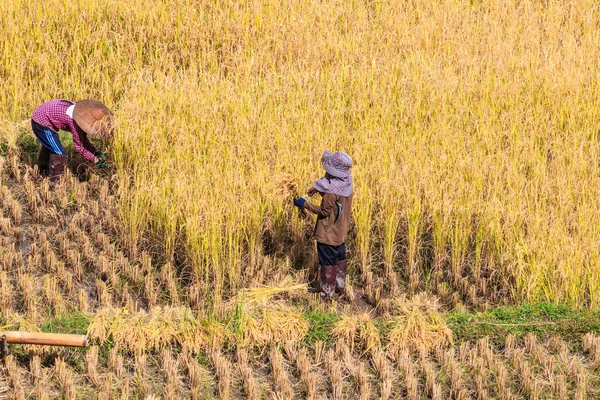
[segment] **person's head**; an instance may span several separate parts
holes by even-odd
[[[111,138],[114,134],[114,117],[112,112],[102,103],[98,101],[89,99],[76,102],[73,112],[73,118],[79,127],[85,131],[88,135],[101,140],[105,140]]]
[[[352,166],[352,159],[347,153],[343,152],[338,152],[332,153],[326,150],[325,150],[323,154],[321,159],[322,165],[325,170],[327,174],[337,178],[345,178],[351,175],[350,169]]]

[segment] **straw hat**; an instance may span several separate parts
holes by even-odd
[[[335,177],[341,178],[345,178],[351,175],[350,170],[349,170],[352,166],[352,159],[347,153],[343,152],[338,152],[332,153],[326,150],[323,154],[321,160],[323,168],[331,175]]]
[[[76,102],[73,112],[73,118],[79,127],[92,137],[103,140],[108,139],[113,136],[114,130],[114,118],[112,113],[105,105],[98,101],[90,99],[87,99]]]

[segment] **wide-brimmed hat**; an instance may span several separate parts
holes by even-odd
[[[73,112],[73,118],[79,127],[92,137],[103,140],[109,139],[114,133],[114,120],[113,113],[101,102],[91,99],[87,99],[76,102]]]
[[[341,178],[345,178],[351,175],[350,170],[352,166],[352,159],[347,153],[343,152],[338,152],[332,153],[326,150],[325,150],[323,154],[321,159],[322,165],[326,172],[335,177]]]

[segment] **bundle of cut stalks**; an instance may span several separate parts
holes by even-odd
[[[301,341],[308,331],[309,324],[298,310],[283,303],[275,297],[284,294],[288,297],[302,296],[307,293],[307,284],[295,284],[290,276],[285,276],[277,285],[243,289],[239,294],[224,305],[223,310],[225,314],[230,316],[231,323],[238,339],[243,344],[253,343],[260,344],[294,342]]]
[[[231,310],[241,303],[244,303],[244,306],[248,308],[254,308],[258,306],[264,306],[274,297],[281,294],[285,294],[289,297],[300,296],[306,294],[309,286],[305,283],[300,284],[293,282],[293,278],[289,276],[285,276],[282,280],[274,285],[242,289],[234,298],[224,305],[224,309],[227,311]]]
[[[452,332],[447,325],[439,312],[439,306],[435,297],[431,297],[424,293],[416,294],[411,300],[404,297],[398,298],[392,302],[394,311],[397,315],[390,320],[391,329],[387,336],[389,342],[388,347],[392,354],[396,354],[400,351],[407,349],[413,351],[430,350],[438,346],[447,346],[452,344]]]
[[[369,313],[364,313],[359,315],[348,315],[343,317],[335,325],[332,331],[332,334],[344,341],[347,346],[354,348],[356,342],[362,345],[365,351],[369,351],[380,346],[380,337],[379,332],[373,322]]]
[[[155,307],[148,311],[131,312],[125,308],[107,308],[99,311],[92,320],[88,329],[88,338],[102,343],[111,337],[116,347],[131,350],[153,350],[158,351],[168,345],[186,343],[192,351],[196,352],[209,346],[223,343],[227,334],[225,327],[215,321],[203,320],[198,319],[191,310],[185,307]]]

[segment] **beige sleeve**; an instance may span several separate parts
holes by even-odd
[[[334,209],[336,202],[336,194],[327,193],[323,195],[322,200],[320,206],[316,206],[311,203],[307,200],[304,205],[304,207],[313,213],[321,217],[326,218],[330,215],[331,211]]]

